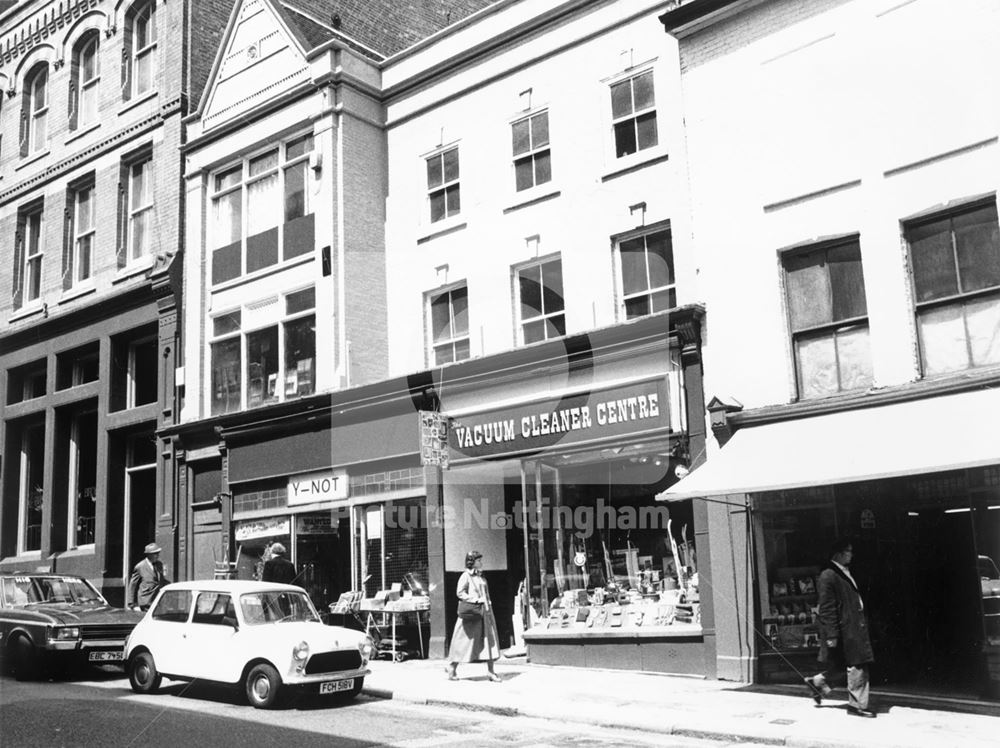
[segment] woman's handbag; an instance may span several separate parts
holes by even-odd
[[[467,621],[474,621],[482,619],[484,606],[482,602],[470,602],[463,600],[459,600],[457,609],[458,617]]]

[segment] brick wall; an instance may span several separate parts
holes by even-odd
[[[821,14],[846,3],[851,0],[810,0],[806,3],[799,0],[775,0],[759,4],[729,19],[718,23],[692,39],[685,40],[681,45],[681,70],[686,71],[743,48],[765,37],[779,29]]]
[[[367,123],[348,116],[343,118],[343,148],[347,190],[343,196],[345,231],[345,308],[346,336],[351,345],[351,384],[360,384],[384,378],[387,366],[387,326],[385,306],[386,283],[384,241],[386,178],[386,146],[384,133]]]

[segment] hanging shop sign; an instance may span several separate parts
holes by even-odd
[[[447,415],[433,411],[420,411],[420,445],[421,465],[436,465],[446,469],[449,465],[448,441],[449,437],[449,419]]]
[[[571,444],[645,432],[669,430],[672,426],[668,403],[666,379],[661,377],[654,380],[613,388],[569,395],[560,398],[515,406],[454,418],[447,435],[452,459],[467,457],[482,457],[562,448]]]
[[[290,531],[290,524],[288,516],[277,518],[264,518],[240,522],[235,528],[235,538],[237,542],[279,535],[288,535]]]
[[[287,485],[287,499],[288,505],[293,505],[326,501],[335,501],[346,500],[348,496],[348,478],[345,470],[327,471],[297,475],[289,477]]]

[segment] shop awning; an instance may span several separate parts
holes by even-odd
[[[719,452],[656,498],[667,501],[681,499],[780,490],[935,472],[1000,463],[1000,438],[997,431],[1000,412],[1000,389],[986,389],[784,421],[739,429]]]

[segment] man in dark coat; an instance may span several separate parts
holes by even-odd
[[[288,584],[292,584],[297,576],[294,564],[285,558],[286,550],[282,543],[275,543],[271,548],[272,558],[265,562],[262,572],[261,581],[268,582],[274,582]]]
[[[832,691],[826,681],[834,669],[846,668],[849,699],[848,714],[862,717],[875,718],[875,713],[868,709],[869,693],[869,666],[874,658],[862,599],[857,584],[848,569],[854,553],[850,539],[837,539],[831,548],[831,563],[821,573],[818,582],[818,620],[820,631],[820,650],[818,658],[821,672],[805,680],[817,705]]]
[[[164,567],[159,558],[162,550],[155,542],[146,545],[144,551],[144,559],[137,563],[133,569],[127,586],[126,597],[126,605],[134,610],[141,611],[147,610],[162,587],[169,583],[164,572]]]

